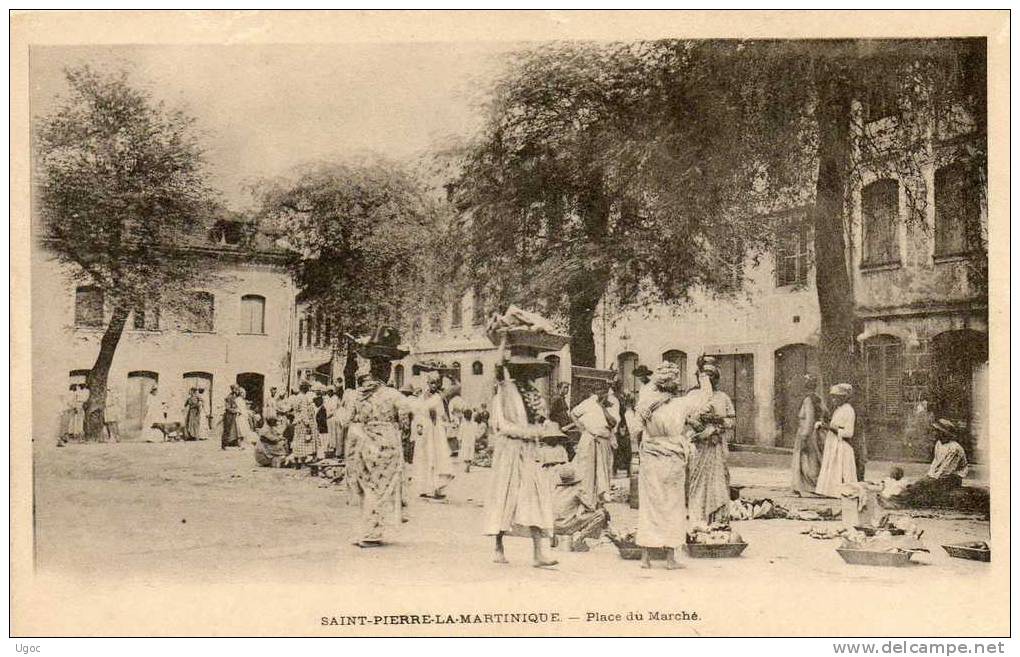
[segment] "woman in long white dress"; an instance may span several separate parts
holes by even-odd
[[[441,380],[437,372],[430,372],[426,380],[427,389],[424,395],[412,405],[412,436],[415,442],[413,461],[413,474],[414,486],[420,497],[440,500],[445,498],[445,488],[454,477],[453,467],[447,435],[448,418],[441,389]]]
[[[242,386],[239,391],[237,422],[238,432],[242,439],[254,445],[258,443],[258,435],[254,428],[250,403],[246,398],[246,391]]]
[[[148,442],[163,442],[166,440],[165,436],[164,425],[166,422],[167,406],[160,395],[157,387],[153,387],[148,396],[145,415],[142,427],[142,437]]]
[[[825,433],[825,443],[816,491],[820,495],[831,497],[840,497],[842,486],[848,483],[854,483],[858,481],[854,457],[854,450],[849,441],[853,440],[856,428],[855,412],[848,400],[852,394],[852,387],[848,384],[836,384],[830,390],[830,397],[835,408],[828,424],[821,422],[816,423],[817,427]]]
[[[643,395],[636,412],[641,416],[642,426],[640,451],[639,508],[638,527],[636,542],[642,549],[642,567],[651,568],[649,548],[665,548],[667,569],[680,568],[676,560],[676,552],[686,542],[686,490],[687,466],[693,452],[687,421],[699,406],[700,398],[678,396],[682,382],[681,370],[674,363],[663,362],[653,371],[652,382],[658,395]]]

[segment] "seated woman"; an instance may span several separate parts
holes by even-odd
[[[960,430],[951,420],[940,419],[931,424],[931,432],[935,442],[933,460],[927,474],[916,482],[907,486],[901,493],[890,497],[886,505],[893,508],[955,508],[963,510],[988,511],[988,497],[980,489],[963,488],[963,479],[968,473],[968,463],[965,451],[959,441],[962,436]]]
[[[587,546],[584,542],[584,538],[598,538],[608,525],[609,516],[605,508],[597,508],[593,499],[582,489],[580,481],[571,467],[565,466],[559,472],[558,482],[554,491],[554,506],[555,510],[554,537],[565,536],[571,543],[571,551],[587,551]]]
[[[277,416],[265,418],[265,424],[259,431],[259,439],[254,448],[255,461],[258,466],[280,468],[287,455],[286,441],[277,424]]]

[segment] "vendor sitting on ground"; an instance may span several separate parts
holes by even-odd
[[[598,538],[608,525],[609,516],[605,508],[596,508],[594,501],[582,487],[573,469],[569,466],[563,466],[559,471],[559,481],[555,488],[554,495],[555,514],[554,536],[567,538],[570,542],[572,551],[587,551],[587,546],[583,540],[587,538]]]
[[[924,477],[906,487],[901,493],[890,498],[888,506],[896,508],[957,508],[963,510],[987,510],[988,506],[987,495],[979,489],[963,487],[963,479],[968,473],[968,463],[965,451],[959,440],[962,436],[961,430],[951,420],[940,419],[931,424],[931,432],[935,442],[933,460],[928,472]]]
[[[259,431],[259,438],[254,448],[255,460],[258,466],[280,468],[287,455],[286,441],[281,431],[278,431],[277,417],[268,417]]]

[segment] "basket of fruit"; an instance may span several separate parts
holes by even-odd
[[[943,549],[952,557],[986,562],[990,562],[990,549],[987,543],[982,541],[959,544],[942,545]]]
[[[920,531],[916,530],[907,535],[893,536],[888,530],[879,530],[871,538],[860,532],[847,532],[844,536],[842,546],[836,550],[845,563],[853,565],[860,565],[894,567],[907,565],[915,553],[928,551],[919,541]]]
[[[686,554],[692,558],[732,558],[739,557],[747,547],[740,534],[731,529],[729,524],[711,524],[706,527],[695,527],[688,534],[686,543],[684,547]]]

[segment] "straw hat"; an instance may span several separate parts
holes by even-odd
[[[960,428],[952,421],[941,417],[930,425],[934,430],[942,434],[955,439],[960,435]]]
[[[550,420],[545,422],[543,426],[543,431],[542,438],[566,438],[566,436],[561,429],[559,423]]]
[[[563,467],[559,473],[560,481],[558,485],[563,486],[573,485],[579,483],[579,481],[573,468],[569,467]]]
[[[845,383],[840,383],[832,386],[829,391],[829,395],[836,395],[848,397],[852,395],[853,391],[851,384]]]

